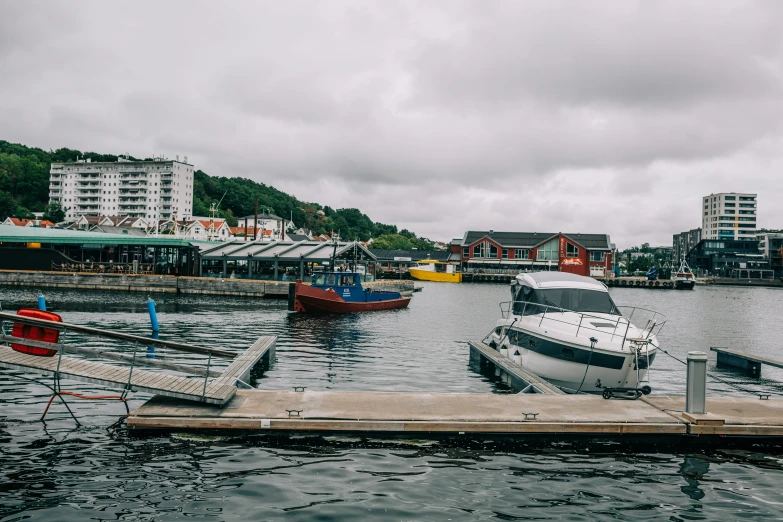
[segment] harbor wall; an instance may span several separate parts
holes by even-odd
[[[181,277],[164,275],[109,274],[81,273],[68,273],[41,271],[15,271],[1,270],[0,275],[0,286],[47,288],[177,294],[202,295],[214,295],[287,298],[289,281],[270,281],[218,278]],[[405,296],[413,293],[413,281],[379,281],[363,283],[364,287],[372,287],[401,292]]]

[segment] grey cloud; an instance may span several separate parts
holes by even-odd
[[[433,238],[450,239],[468,228],[567,230],[610,233],[619,243],[668,242],[672,232],[699,226],[698,197],[721,190],[760,191],[759,217],[761,226],[783,226],[783,214],[773,203],[783,192],[777,180],[783,161],[783,8],[779,2],[479,2],[357,2],[214,3],[208,2],[0,2],[0,138],[48,148],[60,146],[145,156],[157,153],[188,155],[196,166],[212,174],[249,177],[330,206],[358,206],[377,221],[393,222]]]

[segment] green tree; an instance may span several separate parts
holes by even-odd
[[[374,239],[371,245],[372,248],[383,249],[392,249],[409,250],[413,248],[413,245],[410,239],[399,234],[385,234],[387,235],[382,235]]]
[[[17,205],[15,200],[8,191],[2,190],[0,193],[0,222],[10,217],[14,217],[17,209]]]
[[[63,209],[59,202],[52,202],[45,206],[43,217],[44,220],[48,220],[52,222],[57,223],[61,222],[65,220],[65,209]]]

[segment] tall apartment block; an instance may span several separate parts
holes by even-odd
[[[187,163],[187,156],[183,162],[163,159],[145,161],[131,161],[121,158],[116,162],[93,162],[89,160],[78,160],[74,163],[52,163],[50,171],[50,200],[59,202],[66,211],[66,220],[72,221],[83,215],[125,216],[140,217],[150,220],[161,219],[186,219],[192,217],[194,166]]]
[[[733,193],[719,193],[703,197],[702,207],[702,239],[754,240],[756,235],[757,194]]]

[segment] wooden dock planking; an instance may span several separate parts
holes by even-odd
[[[262,358],[268,354],[271,358],[274,352],[274,348],[276,343],[276,337],[271,337],[265,336],[258,339],[253,345],[238,356],[234,360],[227,368],[223,370],[219,378],[215,379],[207,387],[215,387],[228,384],[235,387],[237,379],[246,382],[249,378],[250,372]]]
[[[530,385],[537,393],[551,395],[563,395],[564,392],[539,376],[526,370],[508,358],[501,357],[498,351],[479,341],[470,341],[469,344],[471,352],[470,356],[472,360],[482,357],[512,376],[512,387],[518,391]]]
[[[783,400],[766,400],[726,397],[708,399],[707,408],[710,413],[702,416],[690,416],[684,413],[685,399],[681,397],[646,397],[638,401],[605,400],[599,396],[528,394],[505,395],[363,392],[303,392],[240,390],[224,408],[156,396],[134,412],[128,420],[128,426],[135,428],[175,429],[266,430],[285,432],[308,431],[343,431],[373,433],[518,434],[655,435],[709,435],[783,437]],[[289,417],[287,410],[302,410],[301,418]],[[537,413],[536,418],[525,420],[525,413]]]
[[[62,377],[95,384],[111,388],[123,388],[127,385],[130,369],[91,361],[63,356],[61,360],[57,356],[48,358],[29,355],[13,351],[10,347],[0,346],[0,366],[13,369],[47,375],[54,373],[60,360],[59,373]],[[202,397],[203,387],[203,380],[163,374],[137,368],[134,368],[131,377],[130,390],[194,401],[202,401],[212,404],[223,405],[231,399],[236,391],[235,387],[223,385],[211,392],[208,385],[207,393]]]
[[[303,392],[240,390],[232,401],[223,409],[165,398],[154,398],[133,413],[128,425],[141,428],[242,429],[262,429],[304,431],[429,432],[454,433],[639,433],[686,434],[686,425],[650,405],[637,401],[607,401],[595,396],[528,394],[509,395],[360,392]],[[302,418],[289,418],[287,410],[302,410]],[[536,419],[526,420],[524,413],[537,413]]]

